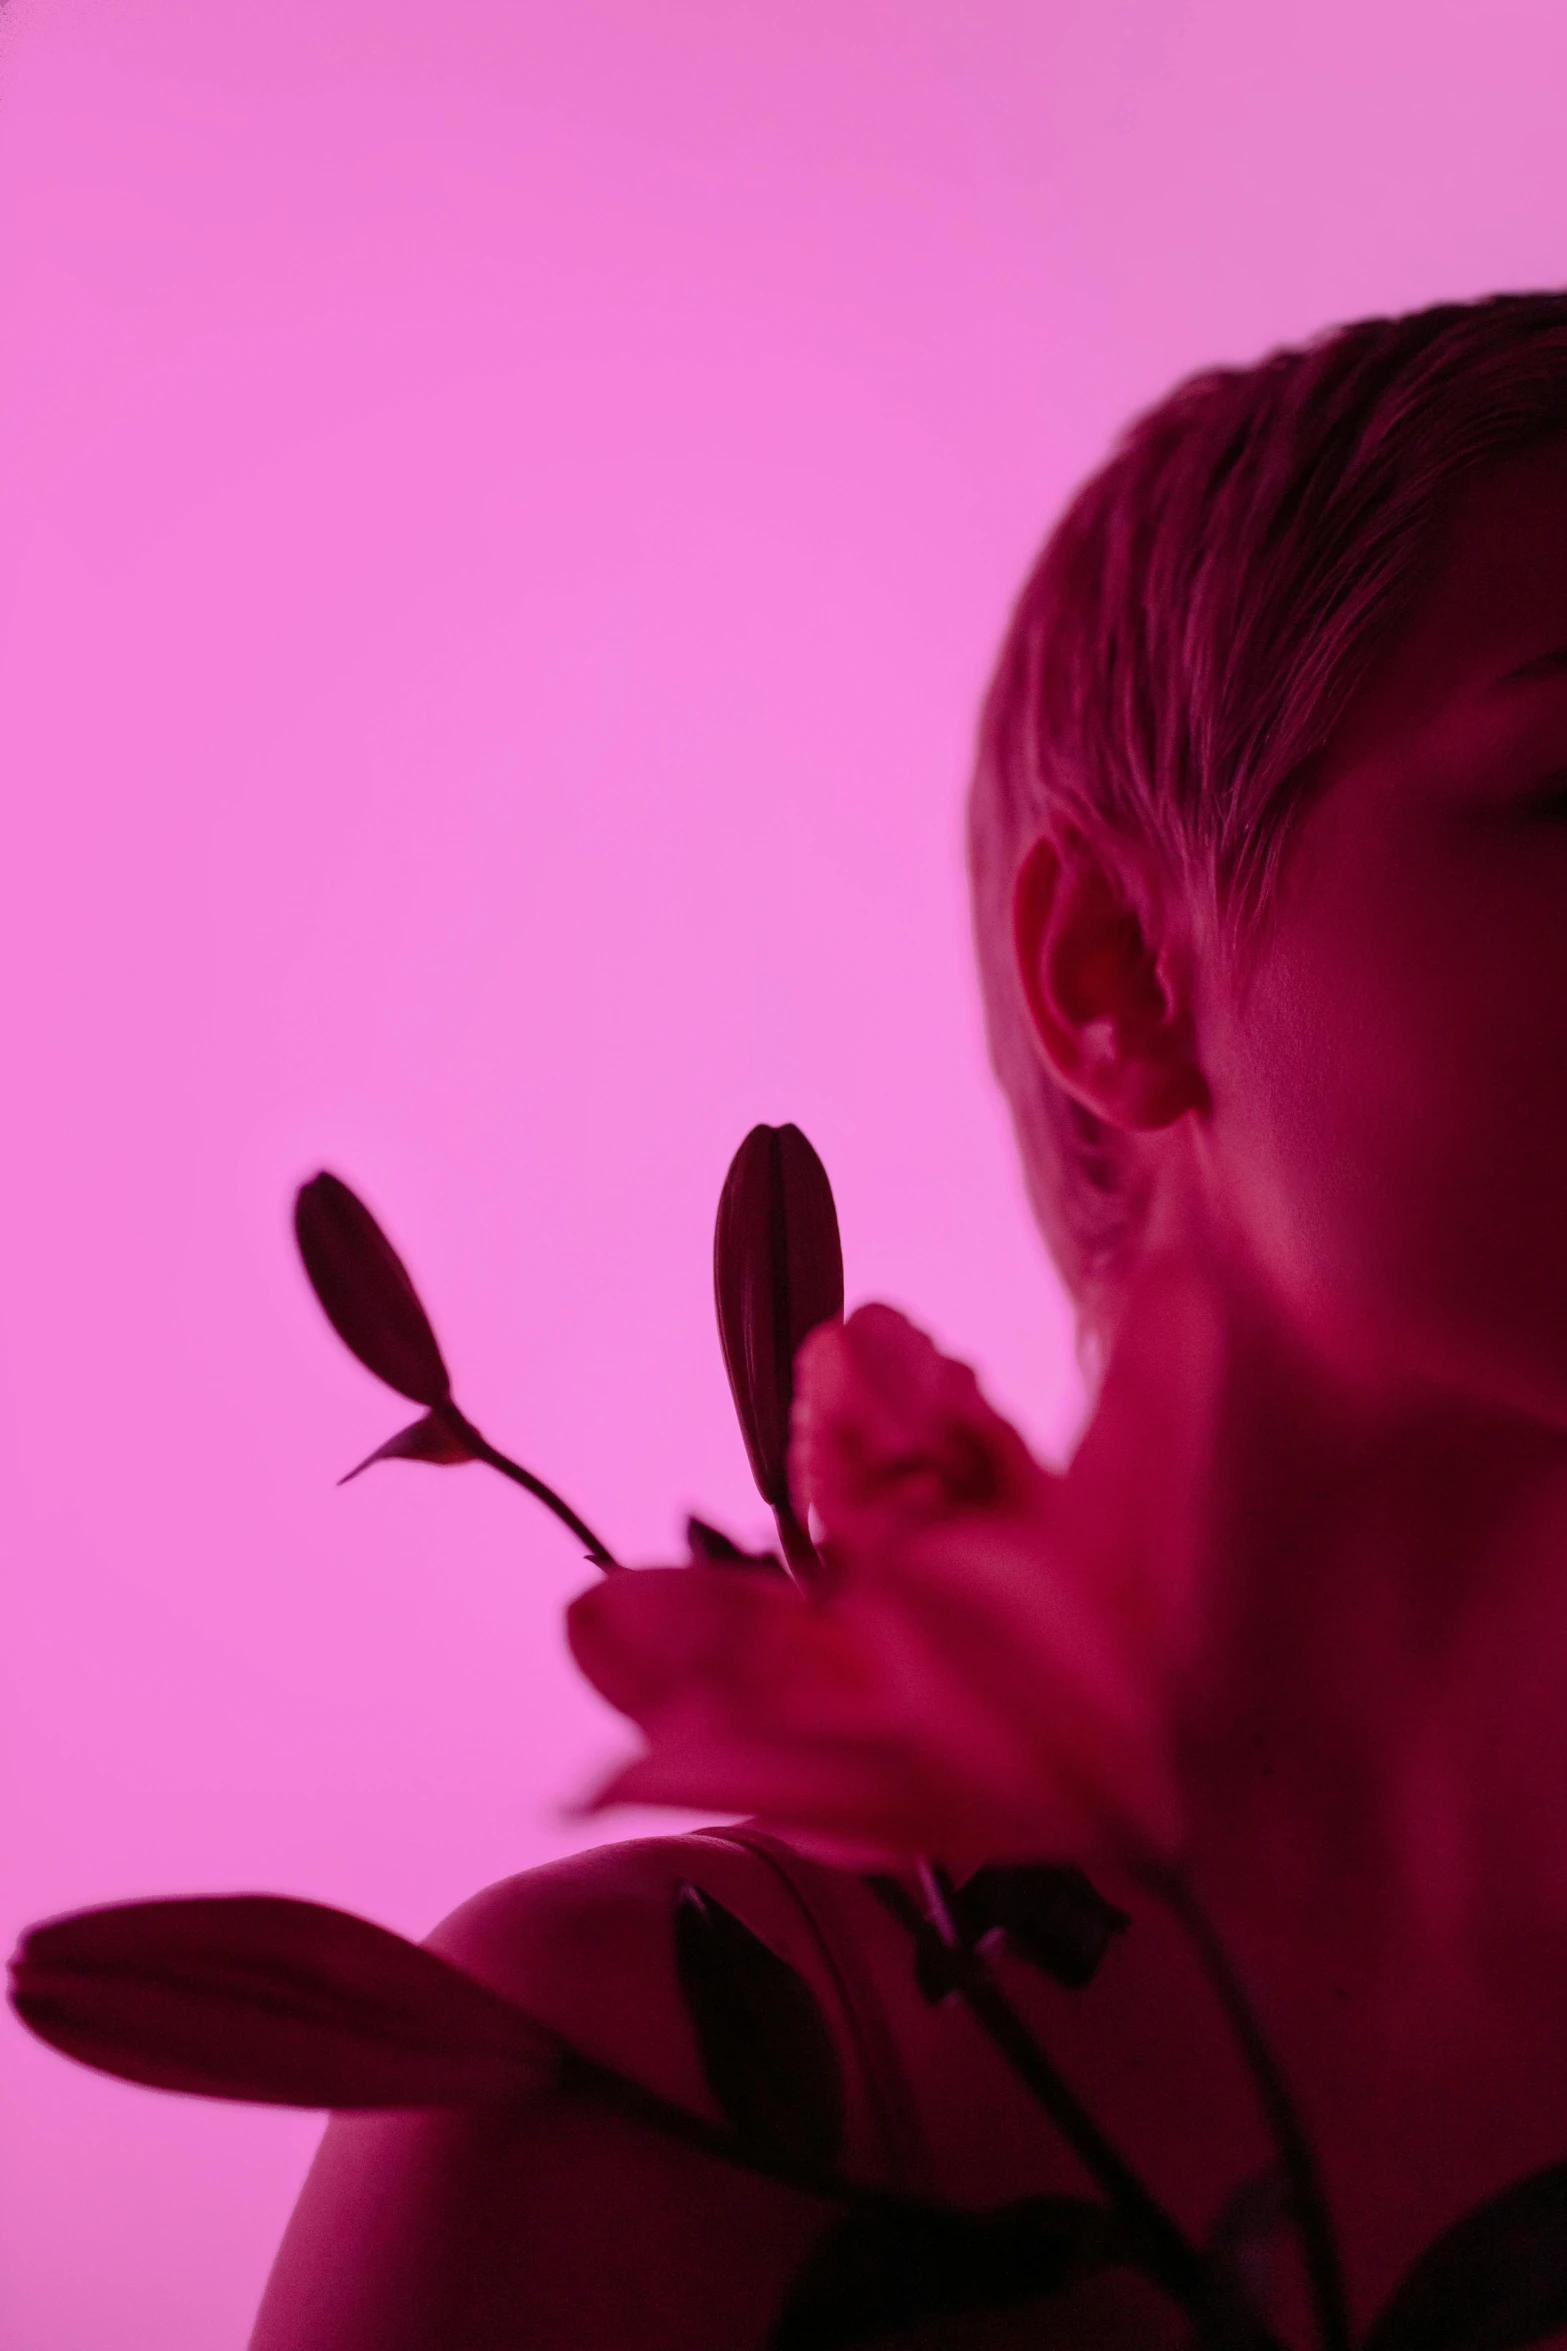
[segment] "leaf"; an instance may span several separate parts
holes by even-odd
[[[723,1532],[691,1514],[686,1521],[686,1540],[693,1564],[756,1568],[782,1575],[786,1572],[773,1553],[749,1554]]]
[[[407,1459],[452,1466],[480,1458],[469,1435],[438,1407],[391,1437],[337,1481],[341,1485],[352,1481],[377,1462],[389,1459]]]
[[[449,1400],[452,1386],[435,1334],[404,1265],[369,1210],[340,1179],[324,1171],[302,1186],[295,1200],[295,1235],[305,1270],[321,1306],[343,1342],[369,1370],[402,1395],[431,1409]]]
[[[930,1919],[926,1919],[916,1928],[913,1946],[913,1969],[916,1986],[926,2002],[934,2007],[957,1993],[970,1975],[973,1963],[964,1949],[950,1946]]]
[[[794,1358],[808,1331],[843,1314],[842,1251],[831,1188],[821,1161],[800,1129],[788,1124],[777,1128],[759,1124],[747,1135],[730,1166],[719,1202],[714,1249],[716,1308],[727,1372],[755,1481],[763,1497],[776,1511],[791,1512],[787,1465]]]
[[[1365,2337],[1364,2351],[1505,2351],[1540,2342],[1567,2325],[1567,2162],[1558,2162],[1521,2178],[1478,2205],[1437,2236],[1413,2263]]]
[[[1069,1988],[1080,1989],[1093,1978],[1112,1934],[1129,1926],[1129,1916],[1099,1895],[1081,1869],[1069,1864],[985,1865],[945,1898],[960,1941],[957,1949],[950,1948],[932,1920],[926,1919],[915,1931],[913,1958],[915,1983],[924,2000],[935,2006],[960,1989],[968,1967],[967,1956],[992,1936],[1003,1936],[1019,1954]]]
[[[270,1894],[139,1901],[48,1920],[26,1931],[12,1962],[12,2004],[28,2028],[72,2058],[125,2079],[197,2095],[331,2109],[458,2104],[530,2096],[548,2088],[561,2072],[561,2045],[530,2017],[447,1961],[369,1921],[331,1908]]]
[[[1015,1866],[986,1865],[966,1880],[955,1896],[956,1918],[965,1940],[974,1944],[998,1929],[1021,1955],[1068,1988],[1081,1989],[1094,1977],[1113,1936],[1130,1926],[1130,1916],[1100,1895],[1080,1868],[1069,1864],[1035,1864]]]
[[[825,2351],[902,2333],[927,2316],[990,2312],[1037,2300],[1124,2260],[1106,2207],[1069,2196],[1039,2196],[982,2212],[865,2203],[828,2227],[797,2276],[768,2338],[769,2351]]]
[[[831,2166],[839,2153],[844,2131],[844,2094],[837,2052],[827,2021],[807,1980],[715,1898],[687,1880],[677,1887],[674,1914],[676,1971],[710,2092],[741,2138],[759,2152],[811,2170]]]

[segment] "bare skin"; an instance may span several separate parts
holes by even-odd
[[[1567,2147],[1567,1215],[1567,566],[1567,446],[1555,443],[1479,478],[1460,502],[1419,606],[1339,726],[1292,844],[1277,908],[1244,971],[1232,972],[1187,908],[1106,874],[1081,847],[1039,845],[1018,893],[1018,935],[1043,1050],[1062,1079],[1102,1114],[1142,1134],[1155,1181],[1155,1242],[1201,1268],[1222,1315],[1230,1368],[1211,1469],[1209,1635],[1180,1720],[1181,1768],[1193,1825],[1188,1871],[1250,1975],[1317,2139],[1346,2244],[1353,2309],[1361,2324],[1426,2238],[1477,2198]]]

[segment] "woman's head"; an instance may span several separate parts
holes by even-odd
[[[1048,1242],[1091,1324],[1113,1303],[1178,1158],[1280,1278],[1368,1282],[1373,1240],[1312,1191],[1274,1126],[1317,1117],[1348,1187],[1366,1195],[1409,1172],[1399,1152],[1452,1151],[1459,1126],[1522,1110],[1452,1058],[1452,1041],[1403,1034],[1422,1000],[1433,1029],[1469,1001],[1496,934],[1559,933],[1560,964],[1533,948],[1528,983],[1567,998],[1567,820],[1544,847],[1518,816],[1511,868],[1478,809],[1496,810],[1500,769],[1567,768],[1567,673],[1527,716],[1447,707],[1462,677],[1479,693],[1488,661],[1519,662],[1567,626],[1567,295],[1518,295],[1346,327],[1303,349],[1191,380],[1139,422],[1067,509],[1018,601],[985,709],[970,813],[975,915],[992,1051],[1018,1130],[1030,1191]],[[1512,1006],[1518,1033],[1567,1056],[1567,1023],[1522,991]],[[1394,1018],[1374,962],[1403,925],[1402,972],[1416,998]],[[1401,1060],[1381,1070],[1382,1106],[1364,1098],[1359,1044]],[[1462,801],[1453,869],[1437,873],[1433,837]],[[1409,958],[1433,952],[1423,918],[1445,926],[1446,958],[1422,974]],[[1477,887],[1469,910],[1446,901],[1469,861]],[[1386,818],[1392,769],[1402,769],[1402,831]],[[1306,966],[1343,923],[1350,929],[1307,985]],[[1388,1130],[1399,1102],[1415,1124],[1400,1146]],[[1291,1100],[1263,1107],[1284,1068]],[[1447,755],[1468,726],[1468,763]]]

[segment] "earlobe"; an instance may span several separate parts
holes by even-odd
[[[1020,867],[1014,897],[1014,942],[1021,982],[1039,1047],[1057,1083],[1110,1124],[1129,1130],[1152,1130],[1170,1125],[1187,1110],[1206,1106],[1209,1094],[1196,1058],[1189,1007],[1178,999],[1165,967],[1170,959],[1126,886],[1126,879],[1079,835],[1037,840]]]

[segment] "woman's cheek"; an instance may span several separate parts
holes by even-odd
[[[1284,925],[1259,967],[1215,1086],[1215,1124],[1234,1221],[1265,1279],[1330,1352],[1370,1378],[1416,1376],[1483,1392],[1493,1400],[1567,1414],[1567,899],[1521,887],[1519,874],[1454,854],[1449,860],[1365,861],[1330,892],[1333,918]]]

